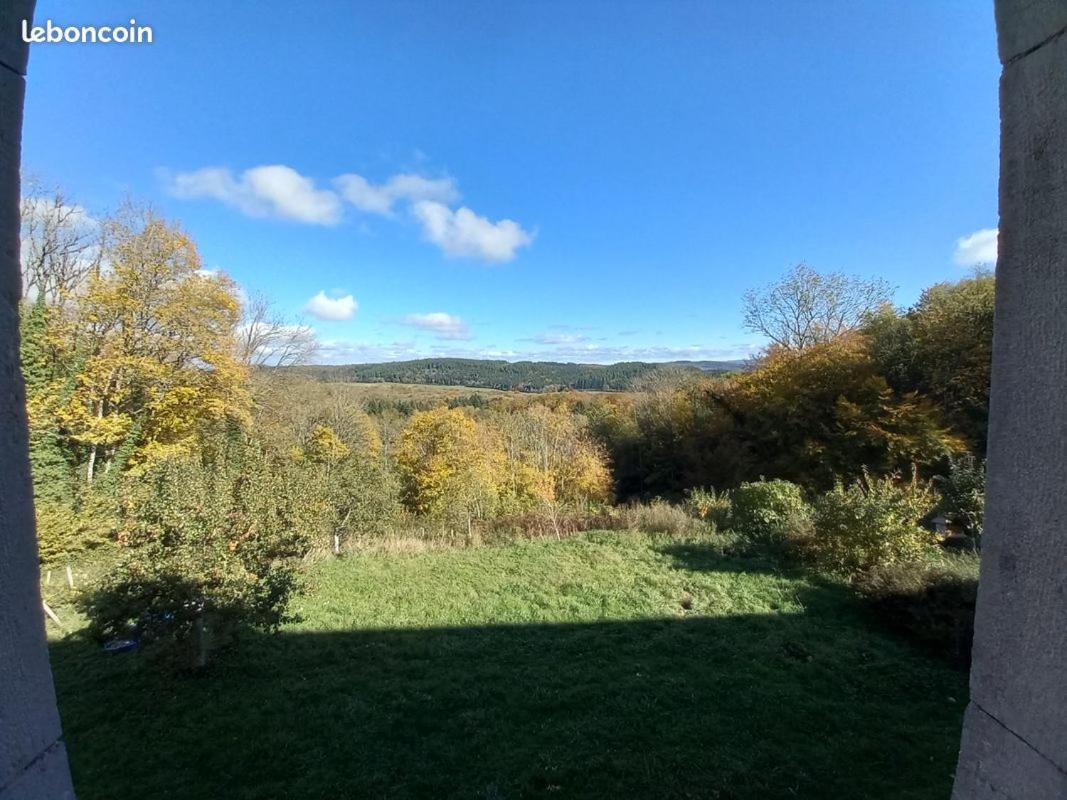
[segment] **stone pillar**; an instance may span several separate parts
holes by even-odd
[[[996,13],[1002,74],[1000,89],[1001,131],[999,251],[990,417],[987,507],[971,677],[971,702],[966,714],[954,794],[956,800],[1048,800],[1067,797],[1067,2],[1063,0],[996,0]]]
[[[4,0],[0,5],[0,800],[24,800],[74,798],[46,648],[35,538],[24,389],[19,363],[18,330],[18,301],[20,294],[19,250],[20,146],[27,49],[21,38],[21,19],[32,17],[34,0]]]

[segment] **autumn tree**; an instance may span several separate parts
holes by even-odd
[[[696,486],[727,487],[726,476],[732,482],[739,475],[732,466],[737,459],[739,444],[730,435],[731,419],[714,400],[714,389],[723,383],[724,378],[693,373],[673,372],[640,382],[640,392],[625,404],[595,410],[591,415],[592,427],[609,452],[618,498],[680,495],[685,489]]]
[[[709,395],[729,418],[729,428],[721,434],[737,442],[739,478],[752,479],[762,476],[785,478],[809,487],[827,488],[838,476],[853,478],[866,468],[879,475],[908,469],[912,463],[929,464],[964,447],[963,441],[948,428],[937,405],[917,392],[897,393],[887,383],[871,353],[869,341],[862,334],[854,333],[798,351],[774,347],[756,369],[727,382]]]
[[[462,409],[436,408],[415,413],[402,433],[396,456],[404,504],[414,513],[440,516],[455,521],[466,520],[468,528],[472,519],[487,516],[493,512],[499,500],[500,480],[504,468],[505,456],[499,437],[473,419]]]
[[[973,450],[984,452],[987,426],[993,338],[995,279],[991,272],[979,271],[972,276],[956,282],[943,282],[926,288],[915,305],[901,314],[889,308],[872,317],[865,328],[874,355],[891,386],[899,392],[920,392],[942,408],[949,423],[966,437]]]
[[[750,290],[743,296],[744,324],[747,330],[766,336],[774,345],[789,349],[800,349],[825,342],[860,327],[868,315],[890,301],[893,289],[886,281],[879,279],[864,279],[839,273],[821,274],[802,262],[788,272],[781,280],[761,289]]]
[[[63,308],[52,336],[63,369],[53,393],[58,421],[70,440],[85,448],[86,478],[91,483],[101,461],[109,469],[120,450],[137,462],[194,450],[205,427],[231,417],[245,419],[248,405],[247,375],[236,350],[234,332],[239,319],[239,305],[232,282],[223,275],[204,273],[195,244],[183,231],[149,211],[129,211],[109,222],[105,244],[106,270],[96,270],[71,306]],[[69,384],[70,391],[61,391],[59,384]]]
[[[546,505],[566,505],[605,501],[611,496],[611,477],[606,455],[601,445],[593,440],[579,417],[566,409],[554,410],[539,403],[524,409],[501,415],[495,419],[502,430],[507,458],[507,473],[514,492],[532,497]]]

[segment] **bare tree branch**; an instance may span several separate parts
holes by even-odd
[[[101,263],[101,226],[82,206],[72,203],[59,188],[45,187],[31,176],[26,183],[26,192],[21,203],[21,258],[23,299],[30,300],[41,298],[46,302],[53,303],[76,291]]]
[[[242,324],[238,332],[239,353],[244,361],[251,366],[290,366],[309,362],[319,348],[313,329],[307,326],[289,323],[280,313],[274,310],[270,302],[264,295],[251,295],[244,304]]]
[[[802,262],[793,268],[778,282],[759,290],[750,290],[743,295],[745,329],[764,335],[776,345],[791,349],[800,349],[829,340],[861,326],[866,316],[890,301],[894,289],[883,279],[868,280],[839,273],[820,274]]]

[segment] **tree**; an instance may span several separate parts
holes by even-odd
[[[56,302],[78,289],[99,266],[101,258],[100,225],[82,206],[72,203],[59,188],[45,188],[37,179],[29,178],[20,207],[22,294],[24,300],[32,301],[41,298],[50,304]]]
[[[238,350],[241,360],[250,367],[260,367],[266,365],[287,367],[309,362],[319,347],[314,332],[310,327],[291,323],[272,307],[270,302],[264,295],[254,294],[246,299],[242,307],[242,320],[238,333]]]
[[[400,515],[399,492],[395,474],[381,458],[352,452],[334,466],[329,485],[329,523],[332,527],[334,552],[338,555],[342,543],[354,534],[380,533],[387,529]]]
[[[978,271],[972,276],[954,283],[944,282],[927,288],[913,307],[902,314],[887,308],[871,316],[864,329],[880,369],[896,392],[918,392],[934,401],[943,409],[948,422],[965,437],[974,451],[984,452],[988,415],[993,331],[995,280],[992,272]]]
[[[499,499],[499,481],[504,469],[505,455],[500,440],[461,409],[436,408],[414,414],[402,434],[396,456],[404,504],[414,513],[434,515],[455,521],[465,519],[469,528],[472,518],[488,516],[495,509]]]
[[[550,510],[558,506],[607,501],[611,494],[611,477],[603,447],[592,440],[578,416],[566,409],[556,410],[537,404],[524,409],[502,414],[498,419],[498,425],[502,429],[507,457],[507,472],[512,491],[521,496],[528,496]]]
[[[304,448],[305,457],[312,462],[323,465],[327,472],[349,454],[350,450],[331,428],[325,425],[319,425],[314,428]]]
[[[53,352],[48,340],[50,323],[54,312],[44,301],[43,295],[39,295],[32,303],[23,302],[20,311],[20,361],[26,388],[27,409],[30,426],[30,456],[34,485],[34,502],[51,501],[57,503],[69,503],[72,499],[72,475],[69,453],[63,446],[51,396],[56,369]]]
[[[123,556],[96,588],[82,600],[94,633],[102,639],[134,637],[158,652],[170,652],[179,666],[205,666],[210,651],[231,641],[234,632],[241,624],[271,630],[286,620],[289,600],[298,589],[297,560],[308,551],[310,520],[306,487],[263,457],[256,447],[231,441],[208,460],[173,454],[154,460],[135,478],[128,476],[121,483],[124,507],[128,509],[120,536]]]
[[[892,295],[892,287],[882,279],[867,280],[838,273],[821,274],[802,262],[794,267],[778,282],[759,290],[749,290],[743,297],[745,326],[747,330],[766,336],[777,346],[790,349],[800,349],[824,342],[860,327],[867,316],[888,302]]]
[[[917,358],[924,379],[919,389],[945,407],[948,417],[980,452],[984,452],[988,419],[992,356],[995,280],[992,273],[981,272],[955,283],[940,283],[926,289],[910,315],[915,334]]]
[[[773,347],[758,368],[733,380],[711,394],[732,417],[732,430],[722,435],[735,440],[744,456],[737,461],[741,478],[750,480],[760,476],[790,479],[808,488],[828,488],[838,476],[857,477],[865,467],[878,476],[905,470],[912,464],[930,464],[965,447],[963,441],[945,425],[939,407],[918,393],[896,394],[880,373],[866,337],[856,332],[799,351]],[[712,484],[727,485],[734,481],[707,481]]]
[[[96,270],[69,308],[61,309],[52,338],[62,370],[50,395],[56,402],[55,412],[62,429],[72,442],[85,448],[87,481],[91,482],[101,458],[108,469],[119,452],[128,452],[136,462],[194,450],[207,426],[231,418],[246,419],[249,402],[246,370],[237,357],[234,334],[240,313],[234,287],[227,277],[203,272],[195,244],[184,232],[150,212],[129,210],[109,223],[105,249],[108,271]],[[60,392],[59,383],[72,387]]]

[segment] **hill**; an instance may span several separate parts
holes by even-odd
[[[668,369],[685,369],[719,373],[743,369],[744,361],[682,361],[666,363],[624,362],[609,365],[544,362],[441,358],[369,364],[304,366],[291,368],[318,380],[330,382],[397,383],[459,386],[493,389],[538,392],[568,389],[587,391],[622,391],[630,388],[635,380],[656,371]]]

